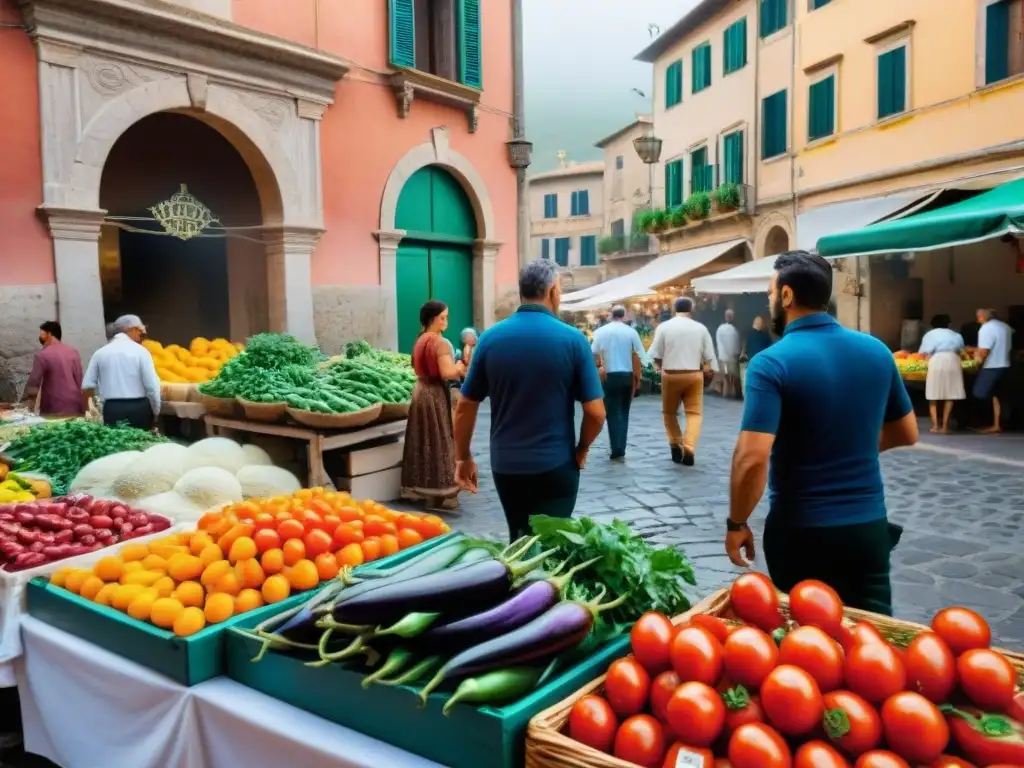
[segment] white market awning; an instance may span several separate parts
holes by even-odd
[[[832,234],[858,229],[887,218],[898,212],[906,216],[930,202],[941,193],[941,190],[926,192],[919,191],[898,193],[886,196],[843,202],[812,209],[798,215],[796,222],[796,249],[814,251],[820,238]],[[902,210],[912,206],[909,210]]]
[[[777,256],[772,255],[746,263],[714,275],[697,278],[692,281],[692,285],[696,293],[719,294],[729,294],[760,293],[767,292]]]

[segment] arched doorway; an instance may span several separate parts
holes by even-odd
[[[261,228],[263,221],[260,196],[249,167],[234,145],[215,128],[190,115],[160,111],[135,122],[118,138],[104,162],[100,188],[100,207],[107,212],[100,243],[100,272],[105,320],[109,322],[123,314],[137,314],[146,322],[151,337],[165,343],[187,344],[197,336],[243,341],[248,336],[269,329],[267,263]],[[198,236],[187,240],[168,235],[154,218],[150,209],[182,190],[184,184],[188,193],[208,208],[216,221]]]
[[[459,181],[444,169],[435,165],[428,165],[415,172],[402,187],[395,216],[395,226],[406,233],[398,247],[396,258],[396,300],[398,316],[398,349],[404,352],[410,352],[420,331],[419,307],[430,298],[444,301],[449,307],[449,328],[445,336],[457,346],[461,330],[474,323],[473,268],[473,248],[477,235],[476,217],[472,203]]]
[[[769,231],[765,240],[764,256],[771,256],[786,252],[790,249],[789,235],[783,227],[779,226],[773,226]]]

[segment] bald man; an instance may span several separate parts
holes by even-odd
[[[716,342],[718,359],[721,364],[722,378],[722,393],[723,397],[736,398],[739,393],[739,359],[741,348],[741,341],[739,333],[734,324],[734,311],[729,309],[724,312],[724,323],[719,326],[716,332]]]

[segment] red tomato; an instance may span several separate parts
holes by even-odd
[[[938,759],[931,764],[928,768],[975,768],[974,764],[960,758],[948,755],[941,755]]]
[[[673,694],[682,682],[679,677],[672,669],[657,675],[652,682],[650,693],[650,709],[652,714],[663,722],[667,722],[667,704]]]
[[[757,696],[750,696],[746,689],[741,686],[739,688],[731,689],[725,692],[722,697],[726,707],[726,714],[724,732],[725,736],[729,736],[743,724],[765,721],[765,716]]]
[[[632,657],[615,660],[609,667],[605,682],[605,696],[613,711],[620,717],[634,715],[642,711],[647,703],[651,682],[647,671]]]
[[[714,768],[733,768],[731,762],[726,758],[716,758],[714,764]]]
[[[903,662],[893,647],[887,643],[868,642],[857,645],[846,658],[844,669],[847,687],[872,703],[879,704],[892,695],[905,689],[906,673]]]
[[[815,580],[805,580],[794,586],[789,595],[789,606],[792,617],[802,626],[814,626],[820,628],[831,637],[838,637],[842,625],[843,613],[843,605],[836,591],[823,582]]]
[[[281,544],[281,540],[277,531],[271,528],[263,528],[255,531],[252,538],[257,548],[257,552],[261,554],[270,549],[280,548]]]
[[[677,736],[683,743],[700,747],[710,746],[718,737],[722,731],[725,720],[725,707],[719,694],[707,685],[699,682],[684,682],[674,693],[667,705],[666,712],[668,723]]]
[[[791,665],[782,665],[775,668],[764,681],[760,689],[761,705],[770,723],[784,734],[794,736],[806,734],[813,730],[821,723],[824,710],[822,695],[815,680],[808,672]]]
[[[686,746],[679,742],[675,742],[666,753],[662,768],[679,768],[680,752],[688,762],[680,763],[687,768],[715,768],[715,759],[711,750]]]
[[[989,647],[991,642],[991,631],[986,621],[974,611],[961,607],[949,607],[938,612],[933,619],[931,625],[932,630],[944,640],[954,655],[958,657],[967,650]]]
[[[949,743],[950,733],[945,718],[935,705],[920,694],[907,691],[896,694],[885,701],[881,709],[881,716],[885,740],[890,749],[912,763],[928,763],[938,758]]]
[[[856,645],[865,642],[876,642],[883,643],[887,641],[873,625],[866,621],[861,621],[850,627],[844,625],[840,630],[838,638],[847,656],[851,652]]]
[[[986,648],[967,650],[957,660],[957,674],[961,688],[974,704],[983,709],[990,710],[1002,710],[1009,707],[1014,698],[1016,682],[1016,673],[1010,662],[1001,654]]]
[[[861,697],[849,691],[833,691],[822,696],[825,712],[823,721],[826,734],[830,740],[848,754],[855,757],[876,748],[882,740],[882,724],[880,716],[873,706]]]
[[[854,768],[911,768],[911,766],[902,758],[891,752],[883,750],[876,750],[863,754],[856,762]]]
[[[723,665],[723,647],[707,629],[695,626],[689,626],[678,632],[672,641],[670,652],[672,666],[683,682],[697,681],[713,687],[721,676]]]
[[[733,768],[792,768],[792,754],[785,740],[769,725],[755,723],[742,726],[735,731],[729,740],[728,751],[728,758]]]
[[[613,750],[614,756],[626,761],[634,763],[645,768],[660,768],[666,748],[666,740],[663,726],[652,716],[641,714],[632,716],[623,722],[616,733]]]
[[[907,688],[917,692],[936,704],[947,702],[956,684],[956,661],[949,647],[936,633],[924,632],[914,638],[908,646],[904,655],[904,662],[907,674]]]
[[[690,618],[689,623],[695,626],[700,626],[706,629],[714,635],[719,642],[724,644],[730,635],[737,628],[717,616],[713,616],[705,614],[697,614]]]
[[[785,622],[779,610],[779,596],[770,579],[762,573],[750,572],[742,575],[735,580],[730,589],[730,600],[733,611],[745,622],[755,625],[767,632],[773,631]]]
[[[793,768],[850,768],[850,763],[836,750],[825,741],[815,740],[806,743],[798,749],[794,758]]]
[[[674,633],[674,627],[669,619],[657,612],[647,612],[635,623],[631,631],[631,644],[633,655],[646,670],[653,675],[671,668],[670,649]]]
[[[756,628],[747,626],[738,629],[730,634],[724,645],[724,665],[727,675],[736,683],[755,690],[759,688],[764,679],[776,665],[779,659],[779,650],[775,643],[767,634]]]
[[[781,642],[778,659],[779,664],[789,664],[805,670],[814,678],[823,694],[842,687],[843,679],[844,655],[838,643],[824,631],[816,626],[801,626],[787,635]]]
[[[571,710],[568,723],[570,738],[604,752],[610,753],[618,727],[618,722],[608,702],[599,696],[589,695],[578,700]]]

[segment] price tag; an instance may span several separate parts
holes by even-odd
[[[696,752],[690,751],[682,748],[677,754],[674,768],[710,768],[706,763],[704,756]]]

